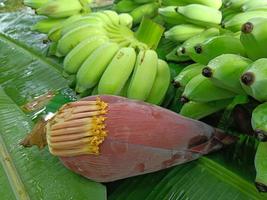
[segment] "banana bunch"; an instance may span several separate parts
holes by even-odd
[[[90,12],[89,4],[91,3],[91,0],[24,0],[24,4],[34,9],[38,15],[43,15],[48,17],[42,20],[41,20],[34,25],[33,29],[42,33],[48,33],[53,27],[57,27],[58,26],[62,23],[69,17],[76,15],[85,14]]]
[[[49,39],[53,42],[51,47],[55,51],[55,55],[59,57],[64,57],[63,65],[64,69],[64,74],[75,77],[75,89],[77,93],[86,94],[110,94],[124,96],[131,98],[146,101],[155,104],[161,104],[164,98],[170,83],[170,72],[168,64],[163,60],[159,59],[156,51],[150,48],[155,45],[150,43],[146,44],[137,39],[140,33],[135,33],[130,29],[133,21],[132,17],[128,13],[118,14],[114,11],[107,10],[95,12],[84,15],[74,15],[50,30],[48,34]],[[152,30],[157,37],[147,36],[148,39],[154,38],[156,42],[161,36],[163,31],[161,28],[158,33]],[[139,32],[144,30],[140,28]]]
[[[114,4],[113,10],[114,10],[119,13],[127,13],[131,15],[133,19],[133,23],[135,24],[139,24],[144,16],[147,17],[152,18],[156,16],[160,5],[157,0],[120,0]]]

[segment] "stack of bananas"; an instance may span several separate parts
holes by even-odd
[[[54,27],[59,26],[69,17],[74,15],[78,15],[88,13],[90,12],[89,4],[90,4],[92,0],[24,0],[24,4],[34,9],[35,9],[37,14],[46,16],[46,18],[36,23],[32,28],[34,30],[44,33],[48,33]]]
[[[121,13],[127,13],[131,15],[133,19],[133,23],[135,24],[139,24],[144,16],[151,18],[155,17],[157,14],[158,8],[160,7],[160,3],[156,0],[116,0],[113,8],[116,12]]]

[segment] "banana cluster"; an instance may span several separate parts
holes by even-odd
[[[42,15],[48,17],[36,23],[32,28],[34,30],[44,33],[48,33],[53,27],[58,26],[64,22],[67,18],[72,16],[74,15],[78,15],[85,14],[90,12],[90,8],[89,6],[92,0],[24,0],[24,4],[34,9],[38,15]]]
[[[160,7],[160,3],[156,0],[118,0],[120,1],[116,1],[113,8],[116,12],[121,13],[127,13],[131,15],[133,19],[133,23],[135,24],[139,24],[144,16],[147,17],[152,18],[157,16],[157,12],[159,7]]]

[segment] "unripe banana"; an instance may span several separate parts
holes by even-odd
[[[192,59],[189,56],[185,55],[178,55],[177,51],[180,47],[181,46],[177,46],[177,47],[173,49],[170,53],[168,53],[165,57],[167,61],[178,62],[182,62],[189,61]]]
[[[134,2],[140,4],[144,4],[148,3],[155,2],[155,0],[133,0]]]
[[[232,30],[230,31],[236,32],[241,30],[242,25],[251,19],[256,17],[260,17],[267,18],[267,12],[261,11],[250,11],[248,12],[240,13],[231,18],[229,21],[224,22],[223,26],[227,29]]]
[[[58,48],[57,50],[60,54],[65,55],[69,53],[74,47],[82,41],[89,37],[96,35],[105,35],[105,31],[98,26],[88,25],[85,25],[78,27],[71,31],[65,34],[58,42]]]
[[[225,108],[231,103],[233,99],[232,98],[230,99],[224,99],[222,100],[214,101],[203,103],[198,102],[190,101],[189,102],[184,104],[181,109],[179,113],[180,114],[186,117],[187,117],[198,120],[205,117],[217,112]]]
[[[242,11],[242,6],[247,2],[252,0],[229,0],[226,4],[226,8],[230,10],[239,11],[239,12]]]
[[[266,90],[267,78],[267,58],[262,58],[258,60],[252,63],[252,64],[249,68],[249,69],[244,72],[241,77],[241,83],[244,90],[250,95],[256,99],[260,101],[267,101],[267,94]]]
[[[222,4],[222,0],[179,0],[179,2],[186,4],[199,4],[203,5],[217,9],[221,8]]]
[[[38,8],[36,12],[40,15],[43,15],[54,18],[62,18],[67,17],[80,13],[80,12],[82,9],[82,5],[81,5],[79,0],[52,0],[54,1],[49,1],[45,4]]]
[[[136,54],[135,50],[131,47],[123,47],[125,48],[121,48],[113,58],[107,67],[100,80],[98,86],[98,93],[101,94],[108,94],[119,95],[124,86],[129,78],[133,70],[135,64],[136,58]]]
[[[236,96],[236,94],[228,90],[220,88],[214,85],[212,81],[209,79],[199,74],[189,81],[185,88],[181,98],[181,101],[185,103],[190,101],[203,102],[208,102],[225,99],[231,98],[235,96]]]
[[[210,78],[213,83],[219,87],[230,90],[238,94],[245,94],[245,92],[242,87],[240,83],[239,79],[241,75],[249,66],[252,62],[252,61],[244,57],[238,55],[232,54],[223,54],[211,60],[208,64],[208,66],[203,69],[202,73],[205,77]]]
[[[242,26],[242,33],[240,37],[241,42],[243,45],[247,53],[248,57],[252,59],[253,60],[258,60],[256,59],[267,57],[266,45],[267,41],[267,35],[265,32],[267,29],[267,18],[252,18]]]
[[[153,104],[160,105],[164,99],[166,93],[168,89],[170,82],[170,70],[168,64],[164,61],[160,59],[158,59],[157,72],[156,77],[151,90],[147,99],[145,101]]]
[[[179,0],[161,0],[161,4],[164,6],[182,6],[187,5],[185,3]]]
[[[189,49],[188,54],[191,59],[202,64],[208,64],[209,61],[218,56],[222,54],[237,54],[242,56],[246,56],[246,53],[244,48],[239,39],[236,38],[231,35],[219,35],[221,36],[216,36],[209,39],[201,44],[198,44],[195,46],[193,51]]]
[[[188,52],[190,52],[194,51],[194,46],[196,46],[198,44],[202,43],[208,39],[214,36],[218,36],[220,34],[219,29],[215,28],[211,28],[204,31],[199,34],[192,37],[185,41],[184,42],[177,51],[178,55],[182,56],[183,55],[188,55]]]
[[[23,4],[32,8],[37,9],[39,8],[48,2],[50,0],[24,0],[23,3]]]
[[[222,15],[221,11],[217,10],[217,9],[202,5],[198,4],[190,4],[186,6],[181,6],[177,8],[178,13],[179,13],[185,17],[185,20],[191,23],[198,25],[210,27],[215,26],[221,23],[222,19]]]
[[[81,18],[82,17],[79,13],[78,15],[74,15],[68,18],[62,23],[54,27],[50,30],[48,34],[48,38],[52,41],[56,42],[61,38],[62,34],[61,35],[62,29],[65,25],[66,26],[70,25],[72,22],[77,20]]]
[[[126,13],[130,12],[139,6],[141,6],[132,0],[122,0],[117,3],[113,5],[115,6],[113,7],[116,12],[121,13]]]
[[[98,93],[98,85],[96,85],[92,90],[91,95],[97,95]]]
[[[62,23],[65,19],[60,19],[46,18],[48,19],[44,19],[39,21],[33,26],[32,25],[32,30],[33,30],[43,33],[47,33],[54,27]]]
[[[112,59],[119,49],[119,48],[118,44],[114,43],[105,43],[99,47],[92,53],[90,55],[84,62],[78,71],[77,76],[77,85],[75,90],[79,93],[80,93],[88,89],[95,87],[99,81],[106,68]]]
[[[179,87],[180,87],[184,88],[190,80],[194,78],[196,76],[200,74],[201,74],[202,70],[205,66],[201,64],[197,63],[196,63],[189,65],[186,67],[174,78],[173,85],[178,88]]]
[[[181,42],[182,42],[204,31],[205,29],[205,28],[191,24],[180,24],[182,25],[177,25],[173,27],[164,33],[165,37],[166,38],[174,41]]]
[[[85,16],[73,21],[72,23],[68,23],[67,25],[62,26],[61,34],[62,36],[75,29],[82,26],[88,25],[99,26],[100,28],[104,27],[104,22],[99,19],[100,18],[93,17],[89,15],[90,16]]]
[[[130,12],[130,16],[131,15],[133,19],[133,23],[135,24],[140,23],[142,19],[144,16],[147,17],[151,18],[155,16],[157,13],[157,9],[158,11],[159,4],[155,3],[147,3],[149,4],[144,4],[136,8]]]
[[[131,15],[127,13],[121,13],[123,14],[119,14],[119,24],[123,26],[127,26],[125,27],[131,28],[133,24],[133,19]]]
[[[267,1],[265,0],[252,0],[254,1],[250,1],[244,2],[246,3],[242,5],[242,9],[244,12],[251,11],[267,11]]]
[[[254,161],[256,170],[256,175],[255,184],[259,192],[267,192],[267,172],[266,168],[267,164],[267,142],[260,142],[258,145],[257,150]]]
[[[162,18],[164,22],[171,25],[175,25],[182,24],[186,23],[186,22],[183,16],[176,11],[177,7],[178,6],[169,6],[167,7],[159,8],[158,11],[159,14]]]
[[[267,120],[266,116],[267,110],[267,104],[266,102],[259,105],[253,110],[251,119],[251,123],[253,130],[254,130],[257,137],[260,141],[262,141],[266,142],[267,140]]]
[[[64,71],[68,73],[69,74],[76,74],[80,67],[89,55],[97,48],[105,42],[108,41],[108,38],[104,36],[92,36],[85,40],[80,43],[68,53],[64,60]]]
[[[133,99],[144,100],[142,101],[146,100],[149,95],[156,77],[158,61],[158,57],[156,52],[153,50],[141,50],[138,54],[137,59],[132,77],[130,83],[127,93],[127,97]]]

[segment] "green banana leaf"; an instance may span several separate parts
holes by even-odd
[[[57,91],[68,86],[68,82],[61,76],[61,66],[52,59],[47,59],[45,55],[47,47],[41,42],[44,36],[31,32],[29,27],[37,20],[32,14],[22,11],[21,12],[9,13],[0,15],[1,30],[0,31],[0,135],[0,193],[1,199],[8,200],[17,199],[24,200],[28,199],[35,200],[45,199],[43,200],[81,199],[102,200],[106,199],[106,189],[104,185],[88,180],[79,176],[64,168],[57,158],[50,155],[46,149],[40,151],[36,148],[26,149],[18,144],[32,128],[33,124],[34,112],[23,113],[22,106],[39,96],[48,93]]]
[[[0,198],[6,200],[21,199],[42,200],[59,200],[63,199],[86,200],[101,200],[107,198],[105,186],[83,178],[64,168],[57,158],[50,155],[47,149],[39,150],[35,148],[27,149],[23,148],[18,144],[31,129],[34,123],[33,119],[40,110],[33,112],[22,112],[22,106],[47,92],[65,91],[69,84],[61,75],[61,65],[56,59],[46,57],[47,45],[42,42],[47,39],[44,34],[38,34],[30,30],[30,26],[41,18],[34,15],[30,9],[17,12],[0,14],[0,135]],[[175,200],[218,200],[233,200],[267,199],[267,195],[258,193],[253,184],[255,172],[253,164],[255,149],[257,144],[253,138],[243,136],[236,145],[233,145],[217,153],[204,157],[199,160],[157,172],[107,184],[108,194],[108,199],[113,200],[162,200],[166,199]],[[66,103],[65,99],[58,98],[55,106]],[[70,98],[74,98],[70,93]]]

